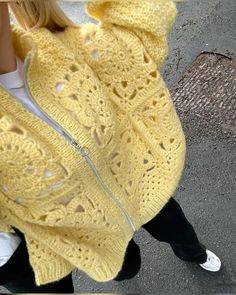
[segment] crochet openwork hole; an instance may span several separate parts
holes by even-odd
[[[70,70],[73,72],[75,72],[79,70],[78,66],[76,64],[72,64],[70,67]]]
[[[91,129],[91,127],[85,126],[83,124],[83,128],[88,131],[92,130]]]
[[[121,81],[121,83],[124,89],[125,88],[126,88],[128,84],[127,81]]]
[[[82,205],[78,205],[75,211],[76,212],[85,212],[85,210],[83,206]]]
[[[62,205],[67,206],[74,197],[75,196],[69,196],[71,197],[67,196],[66,196],[62,197],[62,198],[58,200],[58,203]]]
[[[95,140],[100,147],[101,143],[101,142],[98,135],[96,130],[95,129],[93,133],[94,137]]]
[[[127,196],[130,196],[130,194],[125,188],[125,192]]]
[[[32,175],[32,173],[33,175],[35,171],[35,167],[30,167],[25,170],[26,172],[27,173]]]
[[[143,58],[144,62],[148,64],[151,60],[145,52],[143,52]]]
[[[104,125],[101,125],[100,127],[103,134],[106,128],[106,126]]]
[[[170,143],[173,143],[175,139],[173,138],[171,138],[170,141]]]
[[[93,43],[92,42],[91,37],[88,35],[87,34],[84,40],[84,43],[87,44]]]
[[[122,51],[120,51],[119,54],[120,59],[123,60],[125,59],[125,53]]]
[[[157,102],[156,100],[153,100],[152,104],[154,105],[152,106],[156,106]]]
[[[69,81],[70,79],[70,75],[68,74],[66,74],[64,78],[65,80]]]
[[[53,188],[58,188],[62,186],[64,184],[61,182],[57,182],[59,183],[54,183],[50,185],[48,185],[48,187],[52,188],[55,189]]]
[[[112,160],[120,154],[117,152],[113,152],[111,155],[111,160]]]
[[[69,98],[73,99],[74,100],[78,100],[78,96],[75,94],[71,94],[70,96],[69,94]]]
[[[8,186],[4,184],[2,186],[2,191],[5,192],[9,191]]]
[[[127,143],[131,143],[132,142],[131,137],[128,137],[127,139]]]
[[[162,98],[166,95],[165,94],[163,91],[160,95],[160,98]]]
[[[149,84],[151,82],[150,79],[146,79],[146,84]]]
[[[149,119],[154,122],[157,122],[157,116],[151,115],[153,116],[149,116]]]
[[[55,85],[56,91],[60,91],[64,86],[65,83],[61,82],[59,82]]]
[[[48,169],[46,168],[44,171],[44,176],[49,177],[54,175],[54,173]]]
[[[149,74],[154,78],[157,78],[158,74],[157,76],[157,71],[154,71]]]
[[[19,127],[15,126],[14,126],[9,130],[12,132],[19,134],[24,134],[24,133]]]
[[[138,87],[139,90],[143,90],[145,88],[143,87]]]
[[[166,150],[163,144],[164,143],[161,143],[159,144],[162,149]]]
[[[17,198],[15,200],[16,203],[19,204],[23,203],[23,198],[21,196],[17,196]]]
[[[100,56],[97,50],[93,50],[92,53],[91,53],[93,58],[97,60],[101,57]]]
[[[43,215],[39,217],[38,220],[45,222],[47,218],[47,215]]]
[[[146,105],[143,109],[144,112],[150,109],[149,108],[148,106],[147,106]]]
[[[129,98],[129,100],[133,100],[136,96],[137,95],[137,91],[136,88]]]

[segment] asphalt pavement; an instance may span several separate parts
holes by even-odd
[[[73,273],[75,290],[79,293],[118,293],[125,294],[132,293],[185,294],[236,294],[236,269],[235,246],[236,236],[235,232],[236,192],[236,142],[233,138],[221,137],[212,139],[206,137],[196,143],[188,144],[187,149],[186,165],[179,186],[173,196],[180,204],[186,216],[193,226],[201,242],[218,255],[223,265],[221,271],[216,273],[207,272],[198,265],[189,262],[185,262],[176,257],[168,244],[155,240],[143,229],[135,233],[135,241],[139,244],[142,255],[142,266],[138,275],[130,280],[119,282],[112,281],[103,283],[94,281],[81,271],[77,270]],[[234,58],[236,53],[236,0],[190,0],[186,3],[177,4],[178,12],[178,17],[173,30],[169,36],[169,54],[162,71],[163,76],[170,90],[174,89],[175,85],[179,81],[185,70],[201,52],[206,51],[225,54]],[[84,11],[84,3],[66,2],[61,1],[62,6],[71,18],[79,23],[90,21],[97,22],[87,16]],[[4,293],[6,289],[0,288],[0,292]]]

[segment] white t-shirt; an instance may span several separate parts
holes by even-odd
[[[14,71],[0,75],[0,83],[2,84],[16,97],[25,105],[36,115],[41,118],[45,121],[52,125],[51,120],[50,122],[41,111],[33,104],[28,95],[25,88],[23,76],[23,61],[16,55],[17,65],[17,69]],[[7,263],[7,262],[13,254],[21,242],[21,238],[16,234],[6,233],[0,232],[0,267]],[[54,128],[57,128],[57,125],[53,125]]]
[[[26,90],[24,83],[23,68],[23,64],[24,64],[18,56],[16,56],[17,63],[17,67],[16,71],[11,72],[0,75],[0,83],[1,83],[7,87],[10,92],[20,101],[30,109],[35,115],[39,117],[45,121],[55,129],[57,129],[62,134],[62,130],[55,124],[45,116],[43,112],[36,106],[34,104],[30,99],[30,98],[27,93]]]

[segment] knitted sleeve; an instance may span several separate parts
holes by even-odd
[[[101,24],[109,24],[113,26],[121,26],[129,30],[138,36],[146,50],[159,67],[157,68],[161,68],[168,53],[167,38],[175,22],[177,14],[177,9],[174,1],[168,0],[115,0],[111,1],[101,0],[89,1],[86,5],[86,12],[95,19],[101,22]]]

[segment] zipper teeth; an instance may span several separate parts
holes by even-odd
[[[133,232],[135,232],[136,229],[130,217],[121,204],[115,197],[113,194],[106,186],[98,173],[98,172],[90,158],[86,155],[85,157],[86,161],[89,165],[93,171],[94,174],[97,178],[101,184],[104,190],[110,195],[113,200],[123,211],[125,215],[131,226]]]
[[[81,154],[85,159],[88,164],[92,170],[94,174],[99,181],[103,188],[106,192],[113,200],[123,212],[131,227],[133,234],[136,230],[136,228],[129,215],[123,207],[121,203],[116,199],[112,193],[106,186],[100,176],[92,161],[87,154],[84,149],[77,141],[73,139],[69,133],[58,123],[48,116],[48,114],[42,110],[35,100],[33,100],[28,85],[26,77],[26,73],[28,68],[30,55],[28,54],[26,57],[24,65],[23,64],[24,72],[23,70],[24,76],[24,81],[27,93],[32,103],[37,106],[46,117],[52,122],[62,131],[61,135],[71,144],[77,149],[79,150]],[[12,96],[17,100],[19,99],[9,91],[4,85],[0,83],[1,87],[8,93]],[[22,103],[28,110],[32,112],[27,106]]]
[[[56,125],[58,126],[61,131],[62,129],[62,136],[64,136],[69,142],[71,144],[77,149],[79,150],[81,154],[85,159],[88,164],[92,170],[94,174],[99,181],[103,188],[106,192],[109,196],[110,195],[113,200],[119,207],[122,210],[132,229],[133,234],[136,230],[135,226],[131,219],[129,215],[123,207],[121,203],[117,200],[113,194],[107,187],[104,183],[99,174],[95,166],[90,158],[84,150],[84,149],[77,141],[73,139],[69,133],[58,123],[48,116],[48,114],[44,112],[34,99],[32,99],[32,98],[29,87],[27,82],[26,75],[29,64],[30,55],[28,54],[26,58],[26,60],[24,64],[24,83],[25,81],[26,90],[33,104],[37,106],[46,117]]]
[[[30,99],[32,103],[40,109],[40,110],[48,119],[50,121],[58,127],[62,132],[62,135],[71,143],[76,141],[72,139],[71,138],[71,137],[62,126],[58,124],[55,120],[48,116],[48,115],[38,104],[35,100],[33,100],[29,89],[26,77],[26,73],[29,65],[29,61],[30,55],[28,54],[26,58],[26,60],[23,66],[24,66],[23,75],[24,73],[24,81],[27,92]],[[83,148],[79,145],[78,143],[79,148]]]

